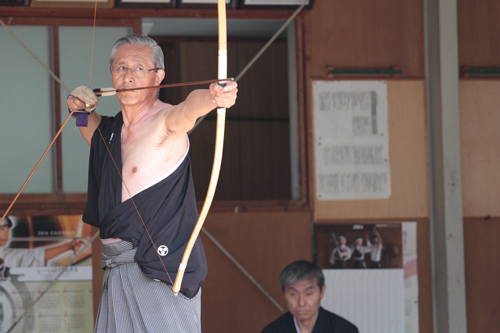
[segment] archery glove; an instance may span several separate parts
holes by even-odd
[[[98,102],[98,98],[94,92],[89,88],[85,86],[80,86],[76,88],[70,93],[70,96],[76,97],[84,103],[85,103],[85,108],[81,110],[75,110],[75,112],[82,111],[86,111],[87,113],[91,113],[96,109]]]

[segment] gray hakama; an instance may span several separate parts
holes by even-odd
[[[125,333],[160,332],[164,333],[201,332],[201,288],[193,298],[189,299],[180,293],[177,297],[173,295],[172,288],[166,283],[147,278],[142,272],[134,259],[136,251],[131,242],[123,241],[110,245],[102,244],[104,260],[102,264],[105,269],[103,288],[96,323],[95,332],[102,333]]]

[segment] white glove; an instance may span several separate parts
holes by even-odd
[[[84,103],[85,105],[84,110],[91,113],[95,110],[98,104],[98,98],[94,92],[89,88],[86,86],[80,86],[76,88],[70,93],[70,96],[72,96],[78,99]]]

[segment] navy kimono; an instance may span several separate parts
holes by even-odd
[[[135,260],[144,274],[149,278],[160,280],[169,284],[174,281],[185,249],[198,217],[190,160],[188,154],[175,171],[163,180],[133,196],[134,201],[141,215],[138,214],[131,199],[122,202],[122,180],[97,129],[92,138],[89,164],[88,201],[83,216],[83,222],[100,228],[101,239],[116,238],[130,240],[137,249]],[[207,273],[207,264],[201,240],[198,238],[191,253],[180,292],[190,298],[194,296],[202,285]],[[121,112],[114,117],[103,116],[99,128],[120,171],[122,167],[121,154],[121,130],[124,123]],[[157,253],[158,247],[163,254],[168,251],[166,255],[161,257],[170,277],[168,277]],[[155,249],[142,223],[144,222],[156,247]]]

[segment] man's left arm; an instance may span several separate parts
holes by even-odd
[[[233,81],[229,81],[224,88],[216,83],[211,84],[208,90],[195,90],[190,93],[184,102],[181,103],[168,111],[166,115],[166,125],[169,132],[185,133],[189,131],[194,125],[198,118],[208,113],[216,107],[229,108],[235,104],[238,89],[237,88],[237,83]]]
[[[377,235],[377,239],[376,246],[379,248],[381,248],[383,244],[383,240],[379,232],[377,231],[375,231],[376,237]]]

